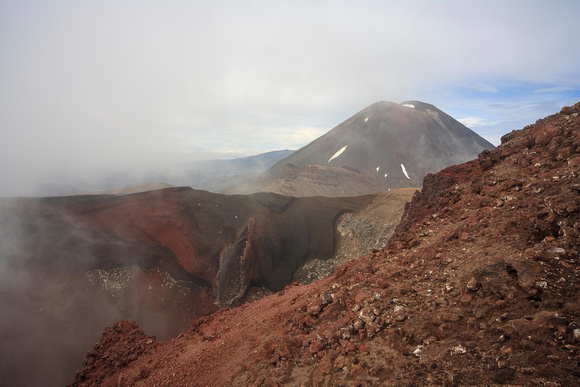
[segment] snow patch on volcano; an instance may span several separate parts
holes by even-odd
[[[401,167],[402,171],[407,178],[407,179],[411,179],[410,178],[406,170],[405,166],[401,163]]]
[[[401,105],[407,107],[411,108],[415,108],[416,107],[412,104],[403,104]]]
[[[347,147],[347,145],[346,145],[338,151],[329,159],[327,163],[341,155],[343,153]]]

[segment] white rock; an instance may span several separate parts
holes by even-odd
[[[547,281],[537,281],[536,284],[536,288],[545,289],[547,289],[548,283],[547,285]]]
[[[464,354],[468,351],[461,345],[457,345],[451,349],[451,355],[457,355]]]
[[[564,254],[565,252],[566,251],[562,248],[558,247],[555,247],[548,250],[549,253]]]
[[[413,353],[416,357],[420,357],[422,352],[422,350],[424,346],[423,345],[419,345],[414,349]]]

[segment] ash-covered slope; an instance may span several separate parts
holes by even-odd
[[[578,385],[580,381],[580,282],[579,265],[580,197],[580,103],[503,137],[501,146],[471,162],[449,168],[425,178],[422,192],[415,196],[387,249],[348,262],[329,277],[307,286],[289,286],[279,293],[196,321],[187,333],[169,343],[145,336],[134,324],[124,321],[106,330],[100,342],[88,353],[73,385],[232,385],[236,386],[261,385],[363,386],[380,385]]]
[[[451,117],[432,105],[417,101],[408,101],[401,104],[381,101],[373,104],[359,112],[324,135],[279,162],[255,179],[236,187],[228,192],[243,192],[270,191],[285,194],[295,192],[317,194],[322,192],[328,196],[342,196],[341,188],[351,195],[371,193],[392,188],[420,187],[424,176],[438,171],[448,166],[472,160],[483,150],[493,150],[493,145]],[[314,170],[303,169],[297,178],[295,168],[289,171],[287,165],[299,167],[314,165],[325,167]],[[352,179],[352,174],[360,175],[357,191],[348,186],[344,180]]]

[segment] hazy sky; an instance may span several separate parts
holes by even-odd
[[[272,150],[299,148],[372,103],[381,100],[400,102],[414,98],[435,105],[497,145],[501,136],[580,100],[580,50],[576,47],[580,29],[580,1],[273,1],[58,1],[0,1],[0,180],[3,186],[27,190],[40,177],[55,171],[80,170],[88,172],[104,167],[244,156]]]

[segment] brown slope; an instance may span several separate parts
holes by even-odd
[[[348,190],[351,195],[376,192],[394,188],[420,187],[424,176],[438,171],[448,166],[472,160],[483,150],[493,150],[493,145],[448,115],[432,105],[417,101],[410,101],[400,104],[382,101],[370,105],[314,141],[277,163],[261,175],[224,192],[246,193],[271,190],[282,194],[298,192],[305,197],[322,191],[329,196],[340,196],[340,189]],[[288,164],[302,169],[288,170]],[[351,180],[357,180],[357,186],[348,185]],[[336,187],[327,187],[330,180]],[[305,166],[319,166],[316,170]]]
[[[350,197],[371,194],[390,190],[389,184],[383,179],[353,169],[330,167],[330,168],[317,165],[296,166],[292,164],[286,164],[283,175],[278,179],[273,180],[263,185],[261,189],[265,192],[273,192],[286,196],[299,197],[314,196],[337,197]]]
[[[125,322],[106,332],[101,341],[87,356],[74,385],[361,385],[579,385],[580,313],[578,259],[578,239],[580,224],[580,103],[523,129],[505,136],[497,150],[482,153],[479,159],[426,177],[423,190],[414,199],[388,248],[349,262],[328,278],[304,287],[292,286],[273,296],[201,319],[185,334],[172,342],[156,342],[149,338],[139,339],[138,329]]]

